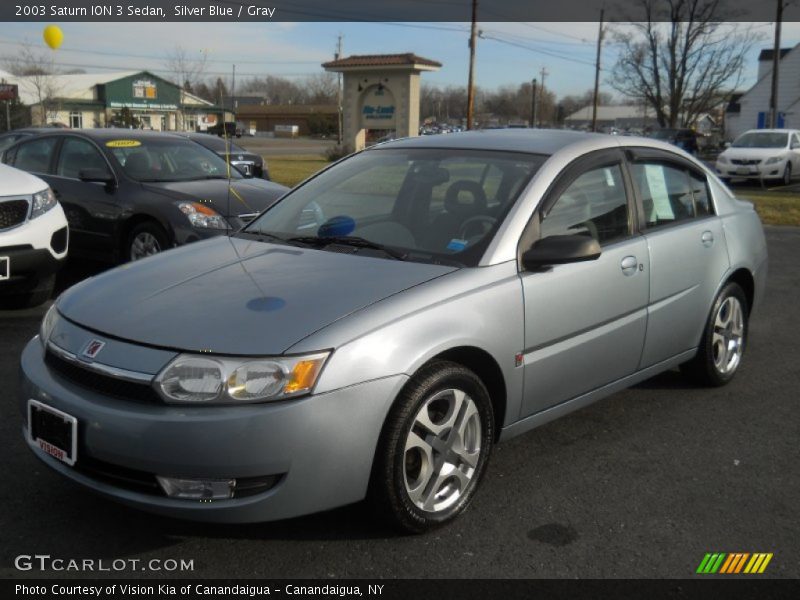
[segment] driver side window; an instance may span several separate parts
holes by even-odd
[[[630,232],[630,221],[627,197],[620,165],[614,165],[592,169],[578,176],[558,198],[540,225],[541,238],[557,235],[570,235],[579,234],[590,235],[601,244],[606,244],[628,236]]]

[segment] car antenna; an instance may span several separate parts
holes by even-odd
[[[228,213],[225,218],[230,219],[231,207],[230,199],[231,193],[231,176],[230,147],[225,119],[225,108],[223,103],[222,112],[222,124],[223,136],[225,144],[225,154],[228,185],[227,186],[227,207],[226,212]],[[231,235],[230,222],[227,232],[229,238]]]

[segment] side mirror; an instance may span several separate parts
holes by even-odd
[[[584,235],[557,235],[547,237],[536,242],[522,256],[522,264],[526,270],[534,270],[545,266],[595,260],[602,254],[599,242],[592,237]]]
[[[724,146],[726,149],[731,147],[732,143],[730,142],[726,142],[725,141]]]
[[[112,183],[114,179],[113,175],[106,169],[98,168],[84,168],[79,171],[78,176],[81,181],[90,182],[96,182],[108,184]]]

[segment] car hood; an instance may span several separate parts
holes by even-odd
[[[777,156],[781,156],[787,152],[786,148],[734,148],[732,147],[725,150],[720,156],[724,156],[728,159],[747,160],[762,160]]]
[[[84,281],[65,292],[58,301],[58,311],[72,322],[105,335],[168,349],[236,355],[277,355],[316,331],[362,308],[427,281],[454,271],[453,267],[360,256],[225,237],[218,237],[171,250],[162,254],[126,265]]]
[[[231,191],[228,190],[228,180],[218,179],[209,179],[205,180],[172,182],[148,182],[143,184],[146,189],[157,192],[177,200],[198,200],[210,203],[214,210],[225,216],[261,212],[270,206],[290,189],[279,184],[259,179],[232,179],[230,183]]]

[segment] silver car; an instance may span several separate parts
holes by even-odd
[[[752,205],[735,199],[706,167],[675,147],[651,139],[552,131],[497,130],[398,140],[374,147],[341,161],[299,186],[237,234],[196,243],[110,271],[73,287],[59,298],[22,354],[19,402],[28,446],[48,466],[91,489],[132,506],[167,515],[215,522],[249,522],[288,518],[368,499],[395,525],[418,533],[452,520],[470,504],[494,445],[663,371],[680,367],[702,384],[726,385],[739,369],[747,339],[748,318],[763,295],[767,266],[766,238]]]

